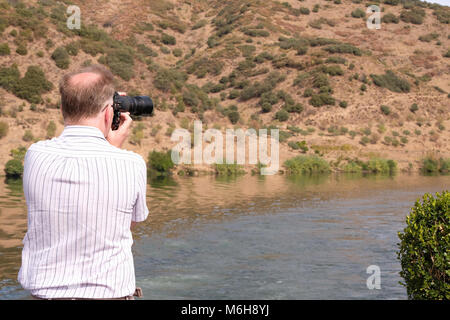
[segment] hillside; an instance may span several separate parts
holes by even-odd
[[[34,141],[58,135],[64,128],[59,109],[58,83],[63,73],[91,63],[106,64],[116,76],[118,89],[132,95],[142,94],[152,96],[156,105],[155,117],[135,120],[133,134],[125,147],[147,157],[150,150],[168,150],[175,144],[169,140],[171,132],[178,127],[192,129],[193,119],[202,119],[203,126],[223,130],[234,127],[255,128],[279,127],[281,131],[281,162],[301,153],[319,154],[339,167],[352,159],[389,158],[397,161],[401,169],[415,170],[426,155],[450,158],[450,8],[416,1],[388,0],[377,1],[347,0],[289,0],[282,2],[267,0],[201,0],[57,1],[51,0],[29,1],[0,1],[0,144],[0,169],[11,158],[9,150],[22,146],[28,147]],[[370,4],[378,4],[382,9],[381,30],[371,30],[366,27],[365,7]],[[81,9],[82,30],[69,30],[66,26],[68,4],[77,4]]]

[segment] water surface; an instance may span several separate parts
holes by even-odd
[[[394,177],[342,175],[303,177],[272,176],[264,177],[247,175],[242,177],[218,179],[211,177],[178,178],[149,184],[147,199],[150,214],[147,221],[138,226],[134,234],[134,250],[137,285],[143,288],[145,299],[406,299],[406,289],[398,283],[400,267],[397,257],[398,232],[405,228],[405,218],[417,198],[428,192],[435,193],[450,188],[450,176],[434,176],[398,175]],[[20,266],[21,242],[26,231],[26,207],[20,182],[6,184],[3,178],[0,183],[0,299],[25,299],[29,297],[16,280]],[[381,290],[369,290],[366,285],[368,265],[378,265],[381,270]]]

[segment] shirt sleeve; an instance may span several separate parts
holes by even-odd
[[[136,175],[137,173],[137,179],[136,183],[138,188],[136,201],[133,210],[132,217],[132,221],[136,222],[140,222],[145,221],[148,216],[149,212],[146,201],[147,179],[147,171],[145,162],[142,158],[142,163],[138,165]]]

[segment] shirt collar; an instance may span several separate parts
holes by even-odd
[[[90,126],[74,125],[70,125],[65,127],[61,135],[61,137],[75,136],[80,137],[94,137],[102,139],[106,141],[106,139],[104,135],[101,131],[101,130],[96,127]]]

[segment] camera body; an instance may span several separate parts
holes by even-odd
[[[136,116],[149,115],[153,115],[154,108],[152,99],[147,96],[135,96],[137,97],[122,96],[117,92],[115,92],[113,98],[113,105],[114,115],[112,125],[112,130],[118,130],[120,123],[120,118],[121,112],[128,112],[132,115]]]

